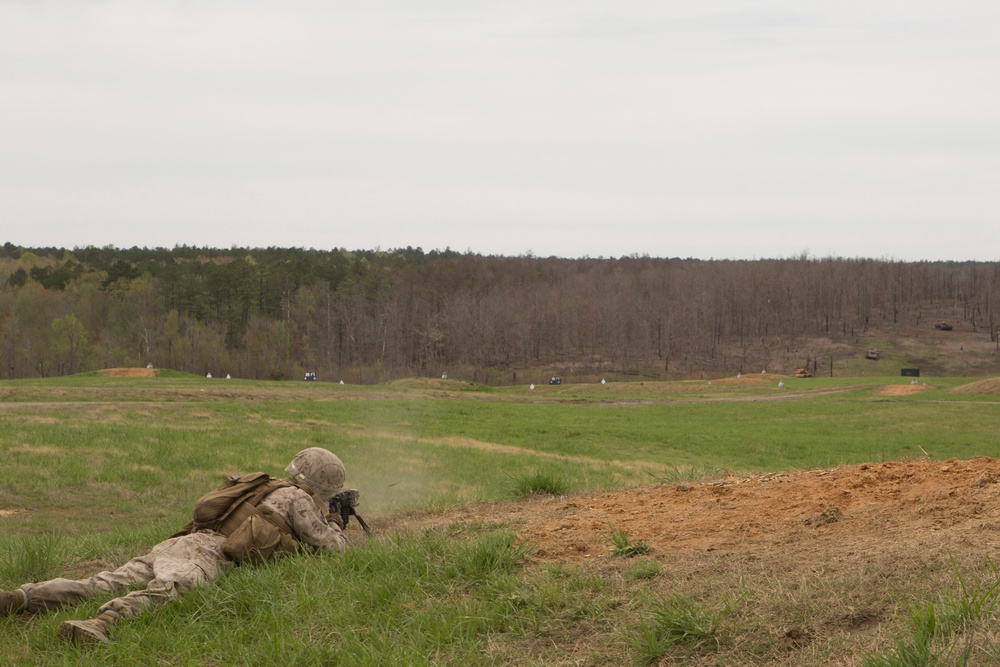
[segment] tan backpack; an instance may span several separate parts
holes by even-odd
[[[187,534],[207,529],[219,532],[227,538],[222,547],[227,556],[238,563],[248,561],[256,563],[271,559],[278,554],[298,550],[299,543],[287,522],[268,508],[258,508],[259,503],[272,491],[295,484],[290,479],[275,479],[263,472],[237,476],[230,476],[224,483],[195,502],[192,521],[174,536]],[[326,505],[308,489],[302,489],[311,495],[319,510],[326,514]]]

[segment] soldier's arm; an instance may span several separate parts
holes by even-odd
[[[327,521],[310,497],[303,492],[295,494],[289,509],[289,523],[299,540],[307,545],[326,550],[339,552],[346,549],[347,541],[342,528],[334,521]]]

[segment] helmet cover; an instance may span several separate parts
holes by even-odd
[[[337,456],[325,449],[317,447],[312,447],[299,452],[285,470],[296,484],[303,484],[307,486],[325,501],[331,498],[342,489],[346,476],[345,466]]]

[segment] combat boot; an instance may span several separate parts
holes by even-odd
[[[24,611],[26,602],[26,595],[22,590],[18,589],[9,592],[5,591],[0,591],[0,616],[9,615]]]
[[[60,637],[77,645],[90,645],[111,643],[107,633],[108,627],[120,618],[119,613],[109,610],[92,619],[84,620],[64,621],[57,627],[57,632]]]

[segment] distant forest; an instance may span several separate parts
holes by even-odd
[[[525,382],[544,373],[618,374],[665,378],[729,374],[766,365],[780,352],[802,349],[802,365],[819,342],[867,336],[900,325],[928,326],[935,313],[950,312],[966,327],[996,342],[1000,318],[1000,264],[992,262],[905,262],[873,259],[811,258],[742,261],[650,258],[645,256],[576,259],[490,256],[415,248],[353,251],[292,248],[26,248],[7,243],[0,250],[0,378],[57,377],[102,368],[146,366],[249,379],[299,379],[314,371],[320,380],[370,383],[411,376],[450,376],[494,384]]]

